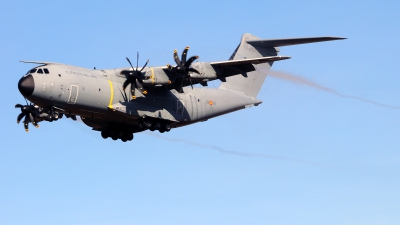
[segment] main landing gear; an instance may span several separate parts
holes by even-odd
[[[106,138],[110,137],[114,140],[116,140],[120,139],[124,142],[133,140],[134,137],[132,132],[126,131],[122,131],[111,129],[104,129],[101,131],[101,135],[104,139],[108,139]]]
[[[172,129],[171,128],[170,124],[157,121],[146,120],[146,119],[140,123],[140,127],[146,129],[150,129],[148,130],[153,131],[157,130],[161,133],[168,132]]]

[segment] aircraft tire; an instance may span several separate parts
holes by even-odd
[[[107,131],[106,130],[102,130],[101,132],[101,136],[105,139],[107,139],[109,137]]]
[[[143,126],[148,129],[149,129],[153,126],[152,125],[151,121],[145,120],[143,120]]]
[[[134,136],[133,133],[128,133],[127,136],[127,140],[129,141],[133,140]]]
[[[111,136],[112,139],[114,140],[118,140],[118,134],[117,133],[113,133]]]
[[[171,128],[170,124],[165,124],[164,126],[164,130],[167,132],[168,132],[172,129]]]

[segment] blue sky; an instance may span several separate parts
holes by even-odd
[[[137,134],[132,142],[103,140],[99,134],[80,122],[64,119],[51,123],[43,122],[40,129],[32,128],[28,134],[15,121],[19,112],[13,105],[25,102],[17,88],[18,79],[34,65],[19,63],[19,60],[55,61],[90,68],[115,68],[128,66],[125,57],[133,59],[139,50],[141,62],[149,58],[151,67],[173,62],[172,53],[175,48],[181,51],[187,45],[192,46],[188,54],[199,55],[202,61],[227,60],[237,45],[243,33],[251,33],[262,38],[273,38],[319,36],[342,36],[348,40],[284,47],[280,53],[293,58],[275,63],[272,70],[286,72],[340,93],[394,106],[400,106],[400,84],[398,62],[400,55],[399,36],[400,32],[399,3],[375,1],[356,2],[342,1],[218,1],[144,1],[140,2],[126,1],[98,2],[75,1],[61,2],[34,1],[30,2],[3,0],[0,8],[1,54],[3,97],[0,161],[0,224],[211,224],[399,224],[400,198],[400,110],[375,105],[343,97],[309,86],[268,76],[258,96],[264,102],[260,106],[240,111],[160,135],[148,132]],[[231,152],[249,155],[240,156]]]

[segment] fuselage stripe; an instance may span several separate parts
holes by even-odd
[[[113,84],[112,86],[112,81],[108,80],[110,87],[110,99],[108,107],[111,108],[112,108],[112,104],[114,95]]]
[[[154,69],[150,67],[151,73],[151,77],[152,83],[153,85],[155,81],[154,70]]]

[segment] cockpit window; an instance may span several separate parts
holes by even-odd
[[[49,70],[47,68],[43,68],[43,70],[45,74],[49,74]]]
[[[35,73],[37,69],[35,68],[30,70],[29,70],[27,74],[34,73]]]
[[[43,74],[43,70],[41,69],[40,68],[37,72],[37,73],[42,74]]]

